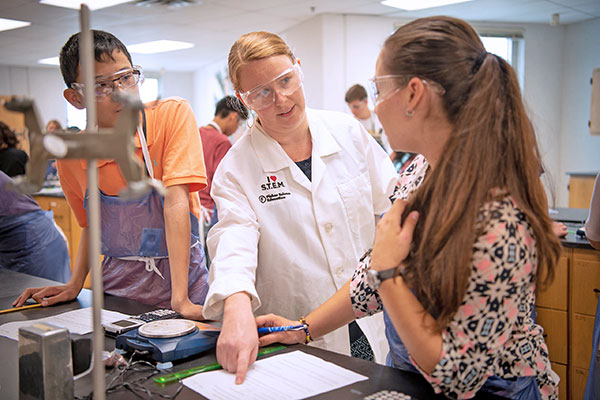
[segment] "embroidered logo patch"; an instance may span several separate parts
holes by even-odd
[[[262,184],[261,185],[261,190],[263,191],[280,188],[285,187],[285,183],[282,181],[277,181],[277,177],[273,175],[274,176],[267,176],[266,179],[266,183]]]
[[[266,183],[260,184],[261,191],[269,191],[274,189],[278,189],[285,188],[286,186],[283,180],[278,180],[277,176],[273,175],[266,177]],[[259,196],[258,199],[260,203],[265,203],[278,200],[282,200],[286,198],[292,193],[288,192],[283,192],[275,193],[269,193]]]

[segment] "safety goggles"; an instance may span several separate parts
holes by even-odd
[[[117,86],[121,89],[127,89],[143,83],[144,79],[143,73],[141,67],[137,66],[133,66],[133,67],[120,70],[110,75],[97,78],[95,85],[95,93],[96,97],[102,97],[111,95]],[[84,84],[79,83],[72,83],[70,88],[77,90],[81,93],[83,93]]]
[[[375,77],[369,80],[369,91],[373,104],[377,104],[392,96],[395,92],[406,85],[412,76],[406,75],[386,75]],[[427,86],[431,88],[441,96],[445,95],[445,89],[439,84],[435,82],[422,79],[422,82]]]
[[[295,64],[294,66],[286,70],[268,82],[244,93],[238,93],[246,105],[256,111],[261,110],[266,108],[275,102],[275,92],[282,96],[289,96],[302,86],[302,73],[299,65]]]

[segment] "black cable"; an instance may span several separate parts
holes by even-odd
[[[113,373],[116,369],[118,372],[111,380],[107,386],[106,393],[111,394],[119,391],[125,389],[130,391],[137,397],[141,399],[151,399],[155,396],[166,399],[175,399],[179,394],[183,388],[183,384],[180,379],[178,388],[173,395],[166,394],[152,391],[143,385],[147,380],[162,372],[156,366],[149,362],[144,360],[132,361],[136,355],[145,355],[149,352],[141,352],[136,350],[130,357],[126,366],[122,367],[116,367],[109,375]],[[150,373],[132,380],[126,380],[125,375],[130,372],[135,373],[151,372]],[[81,397],[76,397],[77,400],[93,400],[93,392],[87,396]],[[116,383],[120,378],[122,382]]]

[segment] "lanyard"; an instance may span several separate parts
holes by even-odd
[[[146,127],[146,119],[145,112],[142,108],[142,124],[138,125],[137,130],[138,137],[140,141],[141,146],[144,160],[149,177],[154,180],[153,168],[146,141],[147,132]]]

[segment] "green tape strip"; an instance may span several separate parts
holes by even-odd
[[[222,367],[219,363],[215,362],[213,363],[207,364],[191,368],[187,370],[177,372],[153,378],[156,383],[163,386],[180,380],[196,374],[198,373],[215,370],[222,369]],[[283,345],[276,345],[274,346],[265,347],[259,350],[257,357],[259,357],[278,351],[282,350],[287,347]]]

